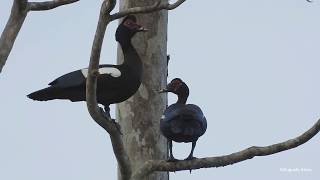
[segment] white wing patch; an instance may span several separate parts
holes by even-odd
[[[121,75],[121,73],[119,69],[111,67],[103,67],[105,68],[100,68],[99,71],[100,74],[109,74],[113,77],[120,77]]]
[[[112,76],[113,77],[120,77],[121,75],[121,71],[119,69],[112,67],[102,67],[104,68],[99,68],[99,73],[102,74],[108,74]],[[81,71],[84,77],[87,78],[88,72],[88,68],[84,68],[86,69],[81,69]]]

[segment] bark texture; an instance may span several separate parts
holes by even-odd
[[[167,140],[160,134],[159,125],[161,116],[167,104],[166,95],[160,95],[156,90],[166,85],[167,69],[167,27],[168,15],[167,11],[159,11],[149,14],[137,15],[139,24],[140,24],[149,29],[149,32],[136,34],[132,41],[133,45],[138,52],[143,62],[143,81],[138,91],[133,97],[117,106],[117,117],[119,121],[123,135],[123,142],[131,161],[132,169],[133,172],[141,167],[147,160],[158,160],[167,158]],[[141,7],[150,6],[156,3],[156,0],[136,0],[132,1],[128,0],[122,0],[120,3],[120,11],[132,7]],[[158,172],[144,178],[146,179],[159,180],[168,180],[168,172]],[[123,60],[121,49],[120,47],[118,50],[118,61],[120,64]],[[162,1],[165,3],[168,1]]]
[[[5,64],[8,57],[13,47],[16,38],[20,30],[27,15],[28,10],[27,7],[27,0],[14,0],[9,19],[0,38],[0,74],[2,70],[2,69]]]

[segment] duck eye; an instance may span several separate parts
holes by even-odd
[[[136,24],[131,20],[129,19],[125,21],[124,24],[126,26],[130,28],[134,26]]]
[[[127,21],[124,23],[124,25],[129,26],[131,25],[131,22]]]
[[[181,84],[181,82],[177,80],[173,80],[171,83],[174,85],[172,86],[180,86]]]
[[[175,92],[176,91],[181,87],[181,82],[177,81],[173,81],[175,82],[172,82],[172,86]]]

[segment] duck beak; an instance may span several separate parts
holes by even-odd
[[[164,88],[158,91],[160,93],[165,93],[170,91],[166,88]]]
[[[139,26],[141,27],[137,30],[140,32],[146,32],[150,30],[146,28],[143,27],[143,26]]]

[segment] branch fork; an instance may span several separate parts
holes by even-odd
[[[13,46],[15,41],[27,15],[29,11],[41,11],[53,9],[61,6],[73,3],[78,1],[80,0],[56,0],[41,2],[28,2],[28,0],[14,0],[12,5],[11,12],[9,19],[1,35],[0,40],[0,74],[8,58]]]

